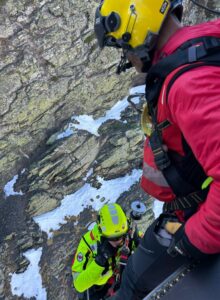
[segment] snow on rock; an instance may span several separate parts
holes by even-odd
[[[139,85],[141,86],[137,86],[130,89],[129,92],[130,95],[142,93],[145,94],[145,85]]]
[[[11,195],[23,195],[23,193],[21,191],[19,192],[14,191],[14,186],[18,178],[18,175],[15,175],[12,180],[11,180],[6,184],[4,188],[4,192],[6,196],[7,197]]]
[[[97,136],[99,136],[98,131],[99,127],[105,122],[108,120],[114,119],[116,120],[120,120],[121,116],[121,112],[125,110],[128,106],[129,104],[127,101],[127,97],[122,100],[118,101],[111,109],[106,112],[105,116],[101,117],[97,119],[94,119],[93,116],[86,115],[72,116],[71,120],[74,120],[78,122],[78,124],[73,123],[69,123],[66,130],[59,134],[56,139],[61,139],[69,136],[73,134],[74,130],[72,129],[84,130],[89,132]],[[145,86],[144,85],[142,86],[135,87],[131,89],[130,89],[129,93],[133,95],[133,94],[144,93]],[[139,95],[132,100],[135,104],[139,103],[140,99]]]
[[[84,186],[74,193],[66,196],[63,199],[60,206],[52,211],[49,212],[36,217],[34,219],[39,225],[41,229],[47,233],[49,238],[53,235],[52,231],[60,228],[61,224],[65,224],[67,222],[66,217],[75,216],[79,215],[86,207],[90,207],[97,211],[106,203],[115,202],[123,192],[127,191],[132,185],[139,181],[142,171],[140,170],[133,170],[131,174],[120,178],[105,181],[103,178],[97,178],[101,184],[101,186],[98,190],[86,182]]]
[[[34,249],[28,250],[28,251],[24,253],[24,255],[30,262],[29,266],[28,267],[24,273],[20,273],[20,274],[13,273],[11,279],[11,290],[13,294],[13,295],[22,296],[26,298],[29,298],[34,297],[38,300],[45,300],[47,299],[46,290],[42,285],[42,279],[40,274],[40,270],[39,263],[41,258],[42,252],[42,248],[40,248],[36,250]]]
[[[57,135],[56,140],[58,140],[71,136],[74,132],[73,128],[72,123],[70,123],[66,126],[68,127],[62,132]]]
[[[104,117],[101,117],[95,120],[94,120],[92,116],[84,115],[77,116],[73,116],[72,119],[77,121],[80,124],[73,124],[71,125],[77,129],[80,129],[85,130],[97,136],[99,136],[98,131],[99,127],[105,122],[108,120],[113,119],[120,120],[121,116],[121,112],[128,106],[127,98],[117,102],[109,111],[107,111]]]
[[[90,168],[86,175],[83,179],[84,181],[88,181],[87,180],[93,173],[93,168]]]
[[[163,206],[164,203],[156,199],[155,198],[153,205],[153,210],[155,219],[159,217],[159,216],[162,212]]]

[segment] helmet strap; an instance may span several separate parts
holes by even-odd
[[[143,66],[141,70],[143,73],[147,73],[149,70],[151,68],[154,54],[155,50],[154,52],[155,49],[152,50],[148,52],[148,56],[141,57],[141,60],[143,64]]]
[[[131,68],[132,67],[133,67],[131,63],[127,61],[127,58],[124,50],[122,50],[121,58],[116,70],[116,74],[118,75],[122,73],[120,72],[125,72],[126,70]]]

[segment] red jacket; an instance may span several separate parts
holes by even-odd
[[[157,120],[159,122],[165,119],[169,120],[172,125],[163,131],[163,142],[168,148],[184,155],[181,140],[181,132],[191,148],[195,156],[203,168],[207,176],[211,176],[214,180],[211,185],[206,201],[201,205],[196,213],[186,222],[185,231],[191,243],[203,252],[208,253],[220,253],[220,67],[207,66],[203,66],[186,72],[177,79],[172,86],[169,95],[167,104],[163,97],[166,87],[176,70],[171,73],[166,79],[161,91],[158,103],[158,111]],[[210,36],[220,37],[220,20],[189,27],[184,27],[179,30],[171,37],[163,48],[155,57],[155,61],[162,56],[168,56],[187,40],[205,35]],[[171,201],[175,196],[164,183],[164,187],[167,193],[160,198],[160,191],[154,188],[154,183],[151,184],[149,190],[145,175],[142,178],[142,185],[143,189],[157,198],[164,201]],[[155,167],[153,160],[153,156],[150,152],[148,142],[146,140],[145,149],[144,162]]]

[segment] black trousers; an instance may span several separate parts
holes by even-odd
[[[78,293],[78,299],[81,300],[100,300],[105,299],[106,293],[107,295],[108,290],[111,286],[108,284],[104,284],[106,285],[100,286],[96,285],[92,286],[89,290],[84,292],[85,293]],[[89,293],[89,298],[88,296]]]
[[[123,273],[122,278],[121,286],[116,295],[109,299],[114,300],[141,300],[155,288],[159,284],[176,270],[182,265],[188,261],[185,257],[180,256],[172,257],[167,253],[167,248],[159,244],[156,238],[154,233],[155,221],[147,230],[140,244],[137,249],[134,253],[129,259],[126,267]]]

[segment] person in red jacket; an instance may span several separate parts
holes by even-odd
[[[124,273],[120,290],[112,299],[141,299],[181,265],[191,259],[202,259],[216,253],[220,253],[220,86],[220,20],[210,22],[197,25],[182,27],[181,23],[182,9],[182,0],[148,0],[144,1],[132,0],[103,0],[96,11],[94,28],[100,48],[108,46],[122,49],[122,56],[117,71],[119,73],[132,65],[137,71],[146,73],[146,98],[153,129],[146,137],[144,149],[143,174],[141,181],[142,188],[148,193],[164,203],[164,212],[147,230],[141,244],[130,258]]]

